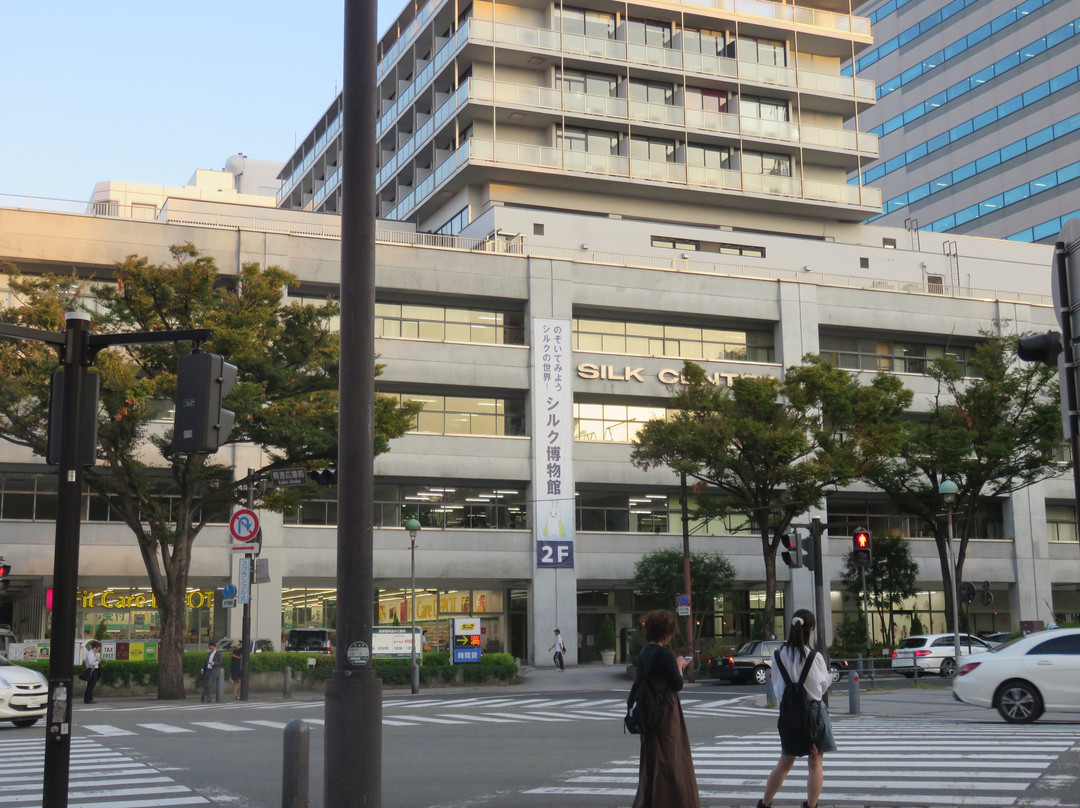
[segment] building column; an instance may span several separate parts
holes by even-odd
[[[534,574],[529,601],[529,616],[533,664],[537,667],[554,667],[553,652],[547,649],[554,643],[554,629],[559,629],[564,643],[564,662],[568,665],[576,665],[578,661],[577,634],[578,628],[576,571],[572,568],[537,569]]]

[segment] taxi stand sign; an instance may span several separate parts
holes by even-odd
[[[451,663],[453,664],[479,662],[481,657],[481,622],[479,618],[452,618],[453,646]]]

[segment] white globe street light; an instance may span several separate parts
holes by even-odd
[[[948,550],[949,558],[952,612],[953,624],[954,652],[954,676],[960,665],[959,615],[958,602],[958,583],[956,579],[956,566],[954,550],[953,506],[959,491],[957,484],[950,479],[946,478],[939,485],[938,492],[943,498],[948,508]]]
[[[417,662],[417,656],[415,626],[416,595],[415,588],[415,557],[416,537],[422,525],[417,518],[409,518],[405,524],[405,528],[408,532],[410,537],[411,583],[410,628],[410,664],[411,692],[416,695],[419,691],[419,672]]]

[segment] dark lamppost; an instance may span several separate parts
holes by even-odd
[[[956,578],[956,565],[954,551],[953,505],[959,490],[957,484],[950,479],[946,478],[939,485],[938,493],[943,497],[948,509],[948,549],[950,572],[948,584],[952,588],[949,593],[952,609],[954,648],[954,672],[958,669],[960,662],[959,620],[958,599],[958,588]]]
[[[411,692],[416,695],[419,691],[419,673],[417,661],[415,626],[416,609],[415,570],[415,559],[416,537],[421,527],[420,521],[415,518],[410,518],[404,523],[410,537],[411,586],[410,625],[410,652]]]

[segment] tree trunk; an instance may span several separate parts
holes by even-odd
[[[952,600],[955,596],[955,588],[951,586],[951,567],[949,558],[947,537],[935,535],[935,539],[937,544],[943,585],[946,633],[950,633],[954,630],[953,625],[953,605]]]
[[[159,614],[161,635],[158,666],[159,671],[158,698],[164,700],[184,699],[186,695],[184,686],[183,663],[185,636],[185,627],[184,623],[186,587],[171,585],[159,605]]]
[[[763,614],[763,639],[769,639],[775,632],[775,596],[777,588],[776,569],[776,559],[775,548],[771,547],[767,526],[762,531],[761,540],[762,538],[763,556],[766,576],[766,596]]]

